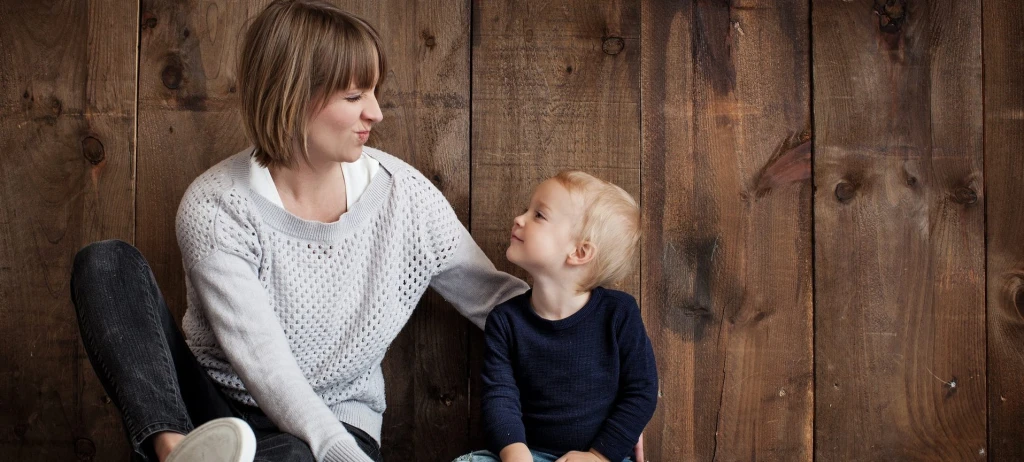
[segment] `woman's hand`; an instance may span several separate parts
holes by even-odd
[[[589,452],[571,451],[558,459],[554,462],[609,462],[609,460],[601,454],[595,450],[591,449]]]

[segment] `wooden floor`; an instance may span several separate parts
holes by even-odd
[[[650,461],[1024,460],[1024,3],[1019,0],[546,0],[540,1],[364,0],[337,2],[374,23],[386,41],[392,70],[382,97],[385,118],[370,143],[407,160],[435,181],[498,268],[525,275],[503,259],[509,226],[536,183],[564,168],[580,168],[620,184],[643,202],[643,261],[622,287],[638,296],[658,360],[661,389],[658,411],[644,434]],[[175,316],[184,314],[184,282],[172,221],[181,195],[197,174],[246,145],[239,122],[233,66],[240,29],[267,1],[0,0],[0,459],[25,461],[78,460],[127,461],[128,449],[116,410],[99,385],[81,345],[67,286],[75,250],[94,240],[117,238],[136,244],[148,258]],[[481,335],[432,292],[388,353],[384,450],[387,461],[442,461],[481,446],[478,387]]]

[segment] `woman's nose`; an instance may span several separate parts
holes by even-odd
[[[367,103],[364,107],[362,117],[366,120],[372,123],[378,123],[383,119],[383,115],[376,97],[376,95],[371,92],[368,98],[366,98]]]

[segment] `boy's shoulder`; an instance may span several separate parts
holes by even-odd
[[[495,306],[490,313],[489,317],[493,316],[496,317],[500,316],[503,317],[520,314],[522,309],[529,306],[530,295],[532,291],[532,288],[523,293],[509,299]]]
[[[613,313],[624,315],[639,315],[639,307],[635,297],[628,293],[623,291],[601,287],[596,287],[594,291],[600,291],[604,305]]]
[[[595,289],[601,291],[602,303],[605,318],[621,333],[628,331],[635,331],[639,329],[644,329],[643,322],[640,309],[636,300],[631,294],[618,290],[599,287]]]

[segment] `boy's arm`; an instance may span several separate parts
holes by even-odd
[[[617,339],[620,352],[620,379],[619,392],[611,413],[592,442],[591,448],[613,461],[621,460],[628,456],[637,443],[641,433],[653,415],[657,402],[658,386],[656,366],[652,347],[644,328],[639,309],[633,301],[619,330]]]
[[[533,462],[533,455],[524,443],[514,443],[507,446],[501,450],[499,457],[502,462]]]
[[[481,329],[490,310],[497,305],[525,292],[529,287],[525,282],[509,274],[497,270],[473,239],[471,235],[452,213],[451,219],[455,221],[453,225],[458,227],[460,236],[457,248],[452,249],[453,254],[445,265],[431,280],[430,285],[446,300],[453,304],[458,311]]]
[[[484,359],[482,369],[482,393],[481,404],[485,435],[489,450],[496,454],[500,454],[503,461],[516,460],[523,455],[522,450],[526,449],[525,429],[522,422],[520,395],[512,366],[511,333],[506,320],[493,312],[487,319],[484,335],[485,339]],[[527,449],[525,460],[533,460]]]

